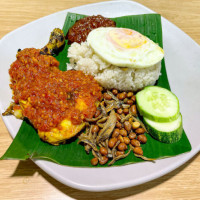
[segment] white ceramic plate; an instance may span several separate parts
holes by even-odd
[[[169,80],[172,91],[177,95],[180,101],[180,106],[184,121],[184,128],[191,143],[192,147],[192,151],[188,153],[178,156],[161,160],[157,160],[155,164],[148,162],[119,167],[101,168],[80,168],[61,166],[51,162],[43,161],[34,161],[39,166],[51,176],[64,184],[78,189],[92,191],[105,191],[124,188],[144,183],[159,177],[175,169],[184,163],[197,153],[200,149],[200,136],[199,132],[200,104],[198,103],[200,98],[200,67],[199,63],[200,53],[200,49],[199,45],[183,32],[167,20],[162,17],[163,36],[165,55],[166,66]],[[1,62],[0,69],[0,109],[2,113],[7,107],[11,99],[11,91],[9,87],[9,79],[8,70],[11,63],[15,60],[15,56],[18,48],[22,48],[31,47],[40,48],[45,45],[48,40],[50,32],[56,27],[62,28],[67,12],[72,12],[89,15],[101,14],[107,17],[113,17],[138,14],[153,13],[153,11],[137,3],[130,1],[112,1],[78,7],[56,13],[40,19],[26,25],[10,33],[0,40],[0,58]],[[2,117],[12,137],[14,138],[22,122],[12,117]]]

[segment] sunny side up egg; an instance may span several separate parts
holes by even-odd
[[[88,36],[87,42],[97,55],[107,62],[113,65],[121,67],[138,68],[146,68],[156,64],[161,61],[164,56],[164,50],[151,40],[138,32],[130,29],[122,28],[107,27],[105,28],[98,28],[91,31]]]

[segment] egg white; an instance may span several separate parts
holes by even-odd
[[[94,52],[104,60],[109,63],[113,65],[121,67],[138,68],[146,68],[156,64],[160,62],[164,56],[164,50],[151,40],[138,32],[130,29],[119,28],[111,27],[102,28],[94,29],[89,34],[87,38],[87,42]]]

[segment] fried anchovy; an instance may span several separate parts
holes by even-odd
[[[122,159],[126,157],[130,154],[131,150],[131,147],[128,152],[126,154],[120,155],[116,157],[112,160],[111,161],[108,165],[110,166],[110,165],[114,164],[117,160]]]
[[[115,113],[115,112],[113,109],[110,113],[110,114],[106,123],[105,122],[105,127],[104,125],[103,129],[100,130],[98,135],[97,138],[97,144],[109,138],[116,124],[117,119]]]

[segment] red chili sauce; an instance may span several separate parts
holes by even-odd
[[[10,86],[13,91],[13,98],[16,103],[20,103],[22,110],[24,116],[28,118],[35,128],[41,131],[48,131],[55,127],[59,127],[59,123],[64,119],[70,119],[73,124],[80,124],[84,119],[93,117],[96,111],[96,102],[101,99],[101,91],[102,89],[96,81],[91,75],[86,75],[80,71],[72,71],[72,70],[63,72],[58,69],[59,63],[54,57],[46,55],[41,55],[39,49],[29,48],[31,49],[25,49],[17,53],[17,59],[11,66],[9,73],[11,78],[11,82]],[[75,108],[78,99],[82,99],[87,106],[87,109],[80,110]],[[21,104],[21,100],[26,101],[26,105]]]
[[[67,40],[68,38],[68,43],[71,44],[74,42],[81,43],[81,42],[85,42],[89,33],[94,29],[101,27],[115,27],[116,25],[116,23],[110,19],[108,18],[106,18],[100,15],[96,15],[98,16],[91,16],[85,17],[75,22],[75,24],[70,28],[66,37]]]

